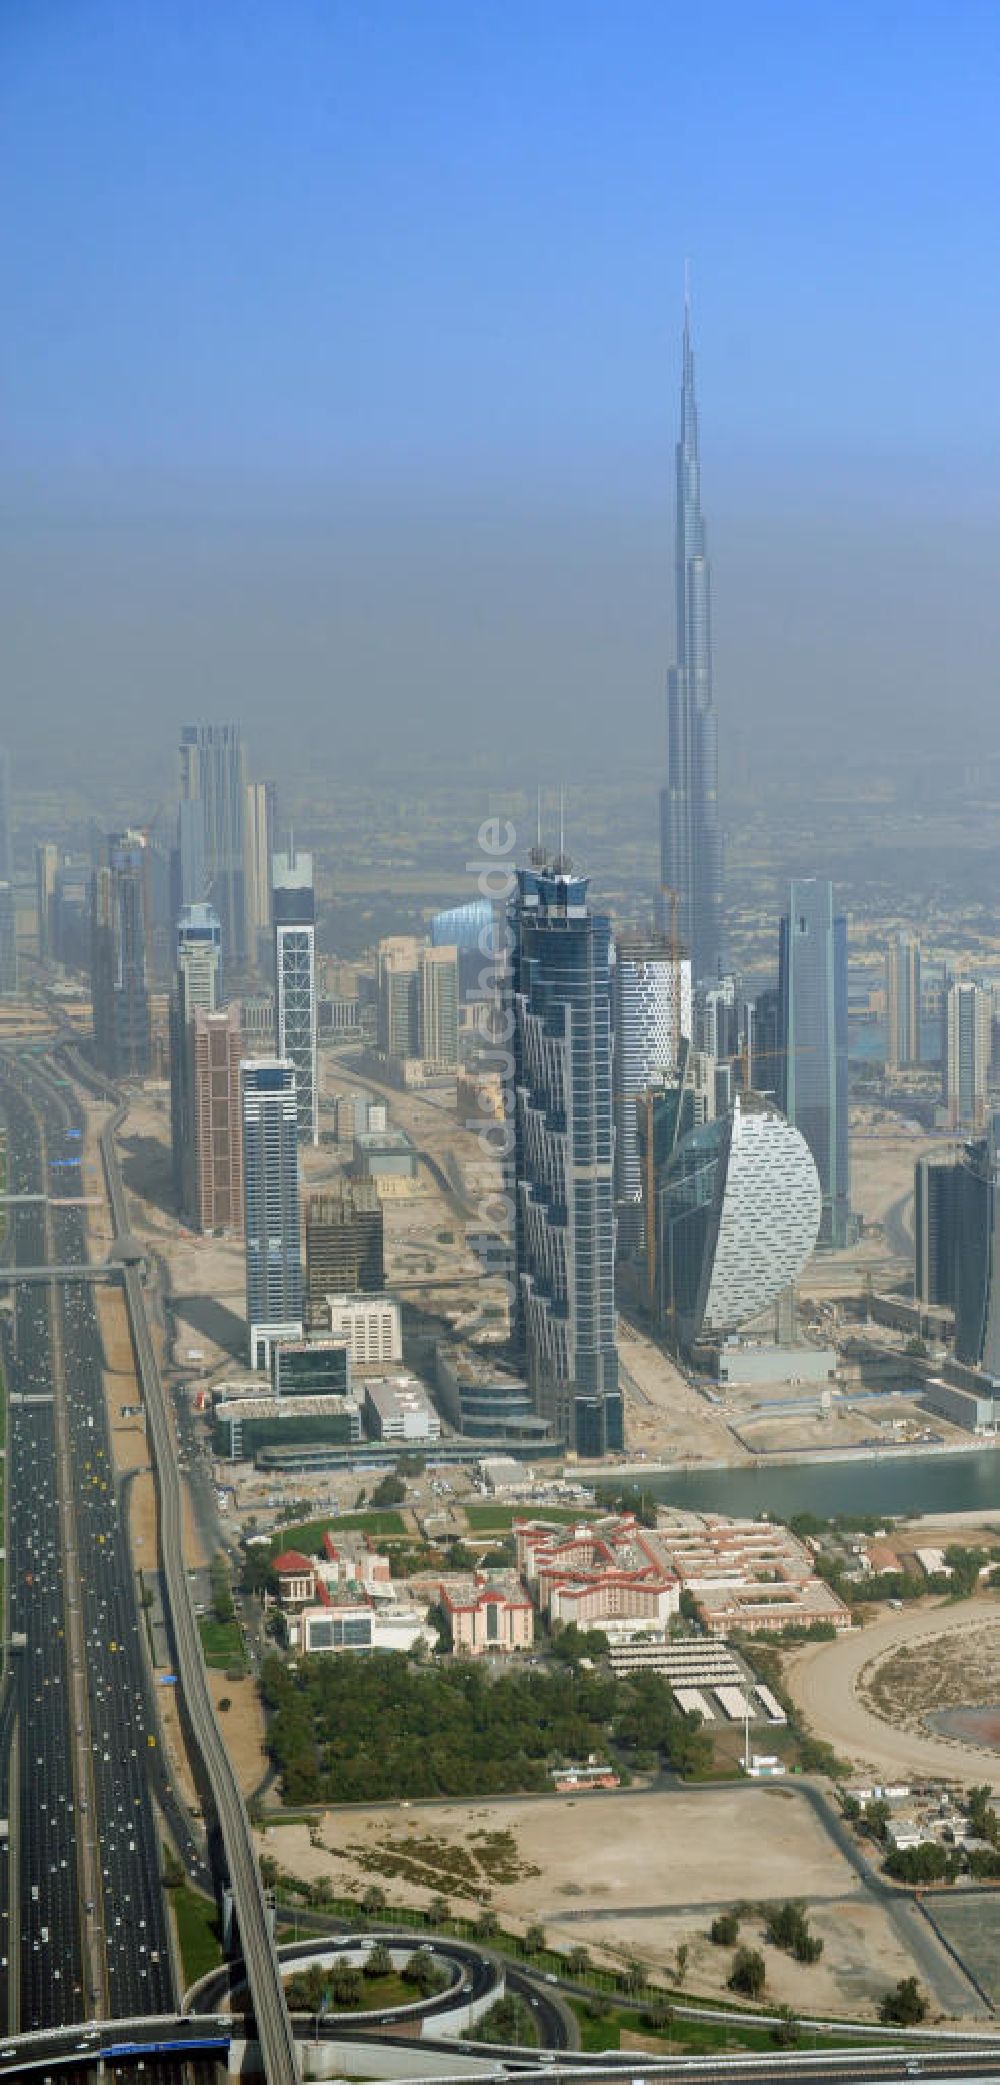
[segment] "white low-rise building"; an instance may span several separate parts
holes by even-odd
[[[359,1294],[328,1295],[325,1300],[332,1336],[347,1343],[354,1367],[362,1367],[402,1361],[401,1313],[399,1304],[386,1295]]]
[[[373,1436],[383,1441],[428,1442],[439,1439],[441,1432],[440,1418],[415,1378],[402,1376],[395,1378],[385,1378],[365,1384],[365,1407],[366,1421]]]
[[[330,1600],[327,1604],[306,1607],[289,1627],[291,1637],[294,1630],[294,1646],[306,1654],[349,1651],[387,1651],[410,1652],[422,1646],[433,1650],[437,1634],[428,1622],[426,1608],[405,1607],[394,1604],[376,1608],[360,1602],[338,1602]]]

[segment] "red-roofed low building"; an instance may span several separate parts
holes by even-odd
[[[310,1560],[298,1551],[287,1550],[273,1559],[272,1567],[277,1580],[279,1604],[283,1607],[301,1606],[313,1600],[315,1594],[316,1573]]]
[[[532,1647],[534,1632],[534,1612],[531,1600],[514,1572],[454,1576],[440,1581],[439,1600],[450,1634],[452,1652],[457,1654],[477,1656],[486,1653],[508,1653],[528,1650]]]

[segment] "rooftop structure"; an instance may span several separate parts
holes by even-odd
[[[676,1575],[667,1567],[659,1551],[656,1535],[640,1527],[634,1516],[628,1513],[570,1527],[545,1521],[514,1521],[517,1565],[535,1591],[540,1609],[554,1621],[573,1622],[590,1629],[612,1619],[640,1619],[664,1624],[679,1607],[679,1587]]]

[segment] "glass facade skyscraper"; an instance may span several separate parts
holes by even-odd
[[[246,1059],[241,1066],[244,1203],[247,1309],[252,1367],[268,1367],[272,1339],[301,1337],[303,1328],[303,1284],[299,1198],[298,1130],[294,1068],[286,1059]]]
[[[513,1077],[506,1085],[510,1145],[508,1163],[514,1212],[515,1334],[536,1410],[577,1453],[596,1457],[623,1446],[623,1412],[619,1383],[615,1307],[610,944],[610,921],[588,908],[588,879],[577,875],[563,856],[550,865],[537,849],[529,869],[519,871],[509,914],[508,990]]]
[[[181,800],[201,804],[202,888],[194,888],[199,872],[197,818],[181,810],[178,829],[184,902],[210,897],[221,918],[225,961],[238,967],[247,961],[247,898],[244,829],[246,810],[246,763],[240,728],[237,723],[188,725],[182,728],[180,751]]]
[[[664,936],[617,936],[613,982],[614,1048],[615,1191],[617,1207],[619,1256],[630,1256],[641,1246],[643,1185],[637,1110],[638,1098],[648,1088],[671,1082],[678,1075],[682,1040],[690,1038],[692,1022],[691,966],[688,959],[673,954]]]
[[[730,1112],[692,1130],[677,1146],[658,1184],[659,1307],[676,1340],[685,1347],[701,1339],[731,1335],[767,1309],[799,1275],[817,1241],[822,1201],[816,1166],[805,1139],[772,1104],[751,1093],[735,1099]]]
[[[717,722],[713,698],[710,573],[701,503],[699,437],[689,314],[686,308],[684,325],[680,437],[676,449],[675,571],[676,663],[669,673],[667,783],[661,795],[661,882],[677,895],[679,937],[690,950],[695,980],[713,981],[721,967],[723,852],[718,810]]]
[[[832,885],[823,879],[804,879],[790,884],[789,909],[779,926],[779,1018],[778,1099],[787,1118],[802,1132],[815,1160],[822,1194],[821,1243],[842,1248],[853,1240],[849,1172],[847,917],[834,914]]]

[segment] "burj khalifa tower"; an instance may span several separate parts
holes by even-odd
[[[676,587],[676,661],[668,677],[668,778],[660,798],[661,874],[666,911],[670,892],[676,893],[678,938],[690,949],[694,980],[708,983],[718,976],[722,954],[722,906],[723,850],[718,814],[717,719],[713,701],[710,576],[701,503],[699,444],[689,301],[685,299],[680,437],[676,449],[675,583]]]

